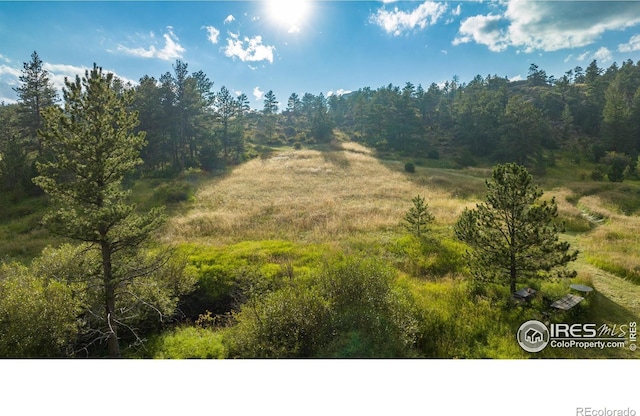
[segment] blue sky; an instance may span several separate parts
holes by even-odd
[[[177,58],[186,62],[191,72],[203,70],[214,83],[214,91],[224,85],[232,91],[246,93],[254,108],[262,108],[262,93],[273,90],[283,109],[291,92],[329,95],[366,87],[376,88],[391,83],[402,86],[408,81],[426,87],[433,82],[440,84],[457,76],[461,82],[469,82],[476,74],[525,79],[530,64],[535,63],[548,74],[558,77],[578,65],[584,68],[595,58],[601,68],[630,59],[640,61],[640,2],[630,1],[550,1],[538,2],[514,0],[491,2],[397,1],[334,1],[274,0],[270,1],[130,2],[0,2],[0,99],[10,103],[16,98],[12,88],[16,86],[22,65],[34,50],[39,54],[56,85],[61,88],[64,77],[82,73],[94,63],[135,84],[143,75],[158,77],[171,69]]]

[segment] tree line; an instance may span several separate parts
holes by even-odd
[[[331,97],[329,104],[331,118],[337,127],[350,132],[364,142],[377,148],[435,157],[442,151],[455,158],[463,165],[473,163],[473,158],[485,158],[498,163],[514,162],[534,167],[544,167],[550,153],[559,149],[566,149],[598,162],[609,152],[625,155],[630,163],[636,160],[640,147],[640,66],[629,60],[619,66],[615,63],[606,69],[600,68],[594,59],[585,70],[579,66],[566,72],[559,80],[532,63],[526,80],[513,81],[494,75],[483,77],[479,75],[466,84],[460,84],[457,76],[441,85],[433,83],[427,88],[407,82],[404,87],[389,85],[377,89],[363,88],[346,96]]]
[[[457,77],[440,85],[433,83],[426,87],[408,82],[402,88],[391,84],[375,89],[365,87],[347,94],[330,96],[292,93],[282,105],[272,91],[265,93],[263,111],[251,110],[246,94],[236,94],[223,85],[215,92],[214,83],[202,70],[190,73],[187,63],[177,60],[171,69],[157,78],[145,74],[134,87],[116,79],[114,87],[120,91],[133,90],[132,109],[138,112],[140,121],[137,131],[145,131],[147,143],[142,152],[143,170],[175,173],[190,168],[213,170],[230,163],[238,163],[256,154],[249,145],[303,144],[330,140],[334,128],[339,128],[355,139],[379,149],[435,158],[443,154],[463,165],[471,165],[480,157],[498,163],[515,162],[543,171],[554,151],[561,149],[618,167],[609,175],[611,180],[622,180],[622,172],[628,165],[633,171],[640,149],[640,66],[627,59],[620,67],[616,63],[601,69],[595,60],[584,69],[578,65],[557,79],[532,63],[526,80],[514,81],[496,75],[478,76],[462,85]],[[17,92],[18,104],[0,106],[0,173],[3,189],[20,193],[39,192],[33,186],[35,159],[46,157],[36,131],[42,127],[42,110],[60,102],[39,55],[35,51],[24,65]]]

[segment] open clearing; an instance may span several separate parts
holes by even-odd
[[[244,241],[286,240],[302,244],[330,244],[347,251],[356,241],[360,248],[368,242],[382,242],[403,234],[402,218],[416,194],[424,196],[436,219],[433,227],[439,235],[451,233],[451,228],[464,208],[473,206],[484,193],[484,179],[490,176],[490,170],[473,168],[458,170],[418,167],[416,174],[404,173],[402,162],[377,160],[369,149],[352,142],[333,142],[327,150],[286,150],[273,153],[267,158],[255,159],[237,167],[229,173],[202,183],[196,195],[196,200],[187,211],[173,216],[165,229],[164,241],[175,243],[190,243],[213,246],[223,246]],[[617,270],[639,270],[638,235],[635,231],[640,229],[640,220],[637,216],[621,214],[617,209],[593,196],[576,197],[569,183],[560,188],[545,189],[545,197],[556,196],[562,220],[579,218],[587,212],[605,219],[589,231],[564,235],[581,253],[575,267],[581,280],[591,282],[605,302],[601,305],[610,316],[608,320],[639,318],[640,314],[640,286],[611,272]]]
[[[248,240],[283,239],[298,242],[323,243],[341,241],[359,234],[380,233],[398,231],[404,214],[416,193],[425,197],[436,218],[436,225],[452,225],[468,202],[452,196],[453,191],[443,188],[442,181],[448,182],[446,176],[432,176],[425,180],[415,180],[400,170],[393,169],[370,154],[370,150],[357,144],[337,142],[328,151],[304,150],[279,152],[266,159],[255,159],[237,167],[227,176],[202,186],[196,195],[196,202],[189,211],[171,219],[165,238],[175,242],[193,242],[208,244],[226,244]]]

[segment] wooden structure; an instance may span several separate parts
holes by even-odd
[[[551,307],[557,309],[567,311],[571,309],[581,302],[584,298],[583,297],[571,294],[567,294],[567,295],[551,304]]]

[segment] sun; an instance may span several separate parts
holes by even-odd
[[[311,9],[310,2],[307,0],[267,0],[267,8],[270,19],[279,25],[285,26],[290,30],[288,32],[299,31],[301,26],[309,14]]]

